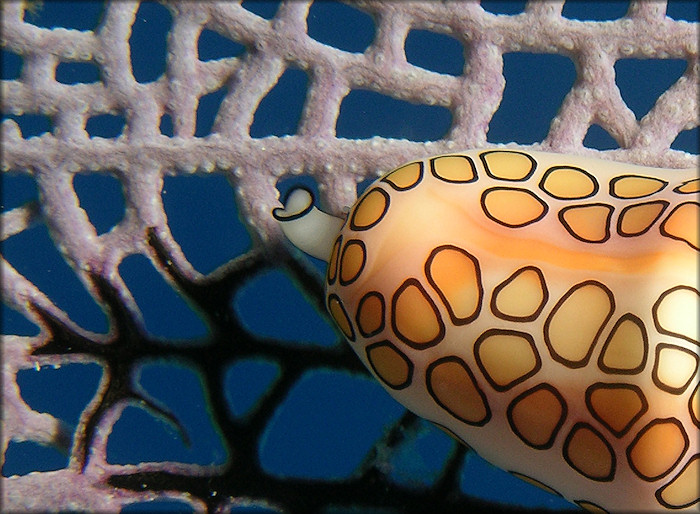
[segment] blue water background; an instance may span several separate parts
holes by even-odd
[[[264,470],[274,475],[339,480],[350,477],[384,429],[404,412],[378,385],[365,377],[318,371],[300,379],[268,427],[259,451]],[[177,415],[187,429],[193,445],[186,447],[172,426],[137,407],[128,407],[115,426],[108,443],[108,462],[121,464],[169,460],[207,464],[224,462],[227,456],[219,436],[209,420],[199,379],[190,368],[152,361],[140,369],[139,385]],[[249,249],[252,241],[238,218],[231,187],[222,175],[165,177],[162,195],[170,229],[193,267],[206,274]],[[507,83],[502,103],[487,133],[489,142],[529,144],[543,139],[556,112],[575,79],[574,63],[566,56],[518,53],[503,56]],[[231,302],[249,330],[296,344],[329,346],[337,343],[337,336],[281,271],[269,271],[252,279]],[[84,328],[104,334],[108,321],[59,254],[43,224],[9,238],[2,245],[2,255]],[[385,137],[432,141],[444,136],[452,119],[446,108],[414,105],[371,92],[356,90],[344,100],[337,126],[338,137],[355,138]],[[206,330],[200,319],[171,289],[144,256],[130,256],[118,268],[141,310],[147,330],[156,337],[179,339],[204,337]],[[96,365],[73,365],[21,371],[17,377],[23,399],[37,411],[48,412],[74,426],[96,389],[102,370]],[[466,494],[503,503],[552,509],[573,508],[570,504],[530,486],[470,455],[462,469],[462,488]],[[622,59],[616,63],[616,81],[624,99],[640,120],[660,95],[682,75],[688,63],[677,59]],[[307,18],[311,37],[349,52],[362,52],[371,43],[375,29],[370,15],[337,2],[315,2]],[[144,83],[157,79],[165,71],[166,39],[173,17],[161,4],[145,2],[139,8],[131,37],[133,70],[137,81]],[[290,67],[259,106],[250,134],[256,138],[294,134],[305,96],[308,79],[304,71]],[[413,446],[399,450],[392,460],[391,478],[402,484],[431,485],[454,444],[445,434],[427,425]],[[109,231],[125,215],[121,183],[112,176],[87,172],[76,175],[74,183],[80,202],[99,234]],[[232,416],[245,417],[280,373],[276,363],[250,360],[233,365],[227,375],[227,396]],[[465,66],[462,45],[448,36],[415,29],[408,34],[405,50],[410,63],[441,73],[459,75]],[[91,30],[98,26],[103,10],[102,2],[45,2],[24,20],[39,26]],[[12,443],[7,450],[2,476],[65,468],[66,455],[33,442]],[[38,197],[32,177],[13,171],[2,176],[2,211],[8,211]],[[563,16],[584,20],[613,20],[626,14],[628,2],[566,2]],[[201,61],[243,55],[246,47],[206,29],[198,41]],[[60,63],[55,80],[67,84],[98,82],[100,69],[92,63]],[[198,112],[196,137],[208,136],[219,105],[227,90],[223,88],[202,98]],[[2,334],[36,335],[39,329],[20,314],[2,304]],[[117,137],[124,127],[123,115],[99,115],[87,121],[90,136]],[[38,114],[6,115],[18,122],[25,138],[52,131],[50,118]],[[670,1],[667,14],[676,19],[698,21],[696,1]],[[600,127],[593,125],[583,143],[599,150],[617,148],[617,142]],[[21,57],[2,49],[2,79],[18,79],[22,65]],[[486,1],[483,8],[498,14],[516,14],[523,11],[524,1]],[[698,128],[681,133],[671,147],[698,154]],[[267,19],[274,17],[278,2],[243,2],[243,7]],[[160,510],[190,511],[183,503],[163,502]],[[161,133],[172,137],[172,122],[167,114],[161,121]],[[153,503],[127,507],[128,512],[159,507]]]

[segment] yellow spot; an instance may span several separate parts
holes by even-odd
[[[601,204],[586,205],[562,208],[559,214],[559,219],[565,227],[574,237],[585,242],[591,242],[596,243],[603,242],[609,238],[609,221],[613,210],[612,206]]]
[[[687,286],[678,286],[664,292],[655,304],[653,308],[654,319],[658,330],[665,334],[678,336],[698,344],[698,322],[697,314],[700,308],[700,295],[698,291]]]
[[[374,188],[363,196],[356,206],[351,216],[350,227],[354,230],[365,230],[377,224],[385,214],[388,208],[389,202],[389,196],[385,191],[379,188]]]
[[[683,183],[673,190],[683,194],[691,194],[700,192],[700,179],[693,179]]]
[[[564,402],[554,388],[546,384],[541,384],[516,397],[510,405],[507,412],[509,422],[514,432],[528,445],[538,449],[545,449],[551,447],[566,415],[566,410]]]
[[[422,162],[414,162],[405,165],[388,174],[382,180],[387,182],[393,186],[398,190],[406,190],[412,188],[421,180],[422,174]]]
[[[578,168],[565,166],[555,166],[546,171],[540,184],[540,186],[543,190],[552,196],[559,199],[576,199],[585,198],[593,195],[597,191],[598,187],[593,177],[583,170]]]
[[[695,375],[698,367],[698,357],[689,350],[676,346],[662,343],[657,346],[657,353],[653,371],[653,376],[654,380],[660,388],[668,391],[674,394],[681,394],[688,386]]]
[[[661,190],[666,186],[667,182],[657,178],[635,175],[619,176],[611,180],[611,194],[620,198],[638,198],[651,195]]]
[[[431,159],[431,168],[432,172],[435,177],[448,182],[457,183],[466,183],[474,181],[477,177],[474,165],[472,161],[468,156],[458,155],[446,155]]]
[[[674,479],[659,490],[658,494],[665,505],[674,508],[681,508],[688,507],[697,503],[700,501],[700,456],[696,455],[687,463],[683,469]]]
[[[526,179],[534,170],[536,165],[533,159],[528,155],[520,152],[495,150],[481,153],[480,156],[488,174],[497,179],[510,180],[516,181]]]
[[[490,418],[490,413],[484,396],[478,387],[471,372],[466,364],[456,357],[448,357],[435,362],[429,366],[426,372],[427,386],[430,394],[441,407],[457,418],[467,423],[477,425],[484,425]]]
[[[627,450],[628,458],[632,469],[641,477],[648,480],[654,480],[665,476],[678,463],[688,446],[688,439],[679,421],[671,418],[666,420],[657,419],[649,423],[637,436]]]
[[[336,240],[333,247],[329,261],[327,281],[330,285],[336,280],[337,274],[337,266],[342,236],[339,236]]]
[[[435,344],[441,340],[444,334],[444,326],[436,307],[419,282],[414,279],[408,279],[398,288],[392,299],[392,326],[398,337],[408,344],[415,347],[420,348]]]
[[[359,330],[365,337],[369,337],[380,332],[384,325],[384,302],[380,293],[376,292],[372,292],[365,295],[360,301],[356,318]]]
[[[332,317],[340,329],[348,340],[353,341],[355,337],[350,321],[340,300],[337,296],[331,295],[328,299],[328,308]]]
[[[487,216],[494,221],[506,226],[515,228],[525,226],[542,218],[546,212],[547,205],[534,194],[524,189],[497,187],[486,190],[482,197],[482,205]]]
[[[593,415],[618,437],[622,436],[648,408],[646,400],[637,386],[625,384],[609,384],[599,383],[589,387],[586,396],[586,402]]]
[[[360,240],[351,240],[346,243],[342,252],[340,266],[340,280],[341,284],[346,285],[355,280],[359,275],[364,267],[366,260],[366,255],[364,245]]]
[[[436,291],[446,306],[454,323],[460,325],[472,321],[478,314],[481,305],[482,289],[478,264],[475,258],[463,250],[452,246],[441,246],[432,251],[426,263],[426,274],[430,283]]]
[[[598,337],[613,310],[612,293],[602,284],[592,281],[588,281],[572,287],[555,306],[545,324],[545,341],[554,359],[567,365],[575,368],[584,366],[588,360]]]
[[[700,249],[699,242],[700,237],[699,232],[700,204],[693,202],[688,202],[679,205],[673,210],[662,224],[660,228],[662,234],[672,238],[686,242],[693,248],[697,250]]]
[[[614,473],[615,457],[610,446],[600,434],[591,427],[583,423],[578,423],[572,430],[565,441],[563,452],[566,460],[576,471],[593,480],[604,481],[611,480]]]
[[[494,289],[492,301],[492,309],[497,316],[502,318],[520,321],[527,321],[536,319],[548,298],[548,294],[543,275],[537,268],[531,267],[519,269]]]
[[[661,215],[668,205],[667,201],[656,201],[625,207],[620,214],[618,222],[618,231],[621,235],[630,236],[634,236],[639,235],[647,231],[656,221]]]
[[[441,430],[450,437],[467,448],[470,448],[468,444],[461,439],[458,435],[453,432],[448,428],[444,426],[443,426],[436,422],[432,422],[433,425]]]
[[[512,471],[511,470],[511,474],[520,479],[545,491],[549,493],[554,495],[561,496],[557,491],[539,481],[525,475]]]
[[[487,378],[494,388],[500,391],[506,390],[521,382],[532,375],[539,369],[540,361],[534,347],[534,343],[531,336],[521,332],[491,329],[478,338],[475,344],[474,349],[477,362]]]
[[[411,378],[412,366],[407,357],[388,342],[380,342],[367,347],[366,351],[367,357],[373,369],[380,378],[390,387],[395,389],[406,387],[409,383]]]
[[[648,339],[643,322],[637,317],[629,313],[619,318],[605,343],[599,361],[600,367],[609,372],[636,373],[642,370],[646,360]]]
[[[576,501],[575,503],[585,510],[592,513],[597,514],[608,514],[608,511],[597,505],[591,502],[585,501]]]

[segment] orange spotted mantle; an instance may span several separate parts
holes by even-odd
[[[565,155],[505,150],[485,150],[444,155],[408,163],[370,185],[343,221],[314,209],[309,192],[297,189],[275,213],[289,239],[302,249],[327,260],[326,301],[329,312],[362,361],[396,399],[417,414],[436,423],[492,463],[592,511],[687,510],[698,509],[700,481],[700,418],[698,316],[698,230],[700,181],[695,170],[665,170]]]

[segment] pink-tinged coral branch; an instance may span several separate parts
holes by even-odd
[[[656,166],[685,168],[697,165],[697,156],[670,147],[679,132],[698,126],[698,24],[666,18],[664,2],[631,1],[626,17],[603,23],[562,18],[563,1],[530,1],[522,14],[498,17],[470,1],[351,2],[352,6],[371,15],[376,27],[375,39],[363,53],[349,52],[318,42],[306,33],[310,1],[284,1],[271,21],[257,16],[236,2],[166,1],[173,20],[167,43],[166,72],[151,83],[139,83],[132,72],[129,41],[139,8],[138,1],[108,2],[101,24],[95,30],[47,29],[31,24],[21,1],[2,2],[2,47],[22,57],[22,75],[0,84],[4,114],[39,114],[51,118],[53,131],[27,139],[12,118],[2,122],[2,172],[15,171],[34,177],[40,200],[2,215],[3,240],[43,222],[61,254],[89,293],[107,312],[109,333],[96,335],[78,327],[45,294],[2,259],[2,300],[41,327],[36,337],[2,336],[3,387],[2,460],[10,442],[33,441],[70,452],[68,469],[2,478],[2,511],[116,511],[130,503],[161,498],[179,499],[200,511],[222,512],[237,504],[273,505],[290,512],[305,512],[338,503],[394,508],[405,504],[446,513],[484,506],[459,494],[459,465],[466,449],[453,449],[443,474],[432,489],[418,492],[389,482],[382,458],[415,430],[416,420],[407,414],[381,441],[353,479],[342,483],[311,483],[271,477],[262,470],[254,450],[257,436],[297,379],[307,370],[330,368],[359,374],[361,368],[348,349],[292,349],[277,341],[247,333],[228,303],[232,295],[251,277],[276,266],[288,272],[323,313],[322,290],[314,271],[294,257],[270,211],[279,206],[278,179],[303,173],[316,179],[325,210],[340,216],[355,201],[357,183],[407,161],[432,154],[488,145],[487,131],[504,93],[503,55],[514,51],[565,55],[575,62],[577,77],[543,140],[528,147]],[[177,427],[178,420],[137,388],[133,374],[143,360],[155,357],[188,363],[198,374],[229,453],[226,465],[206,467],[169,463],[107,464],[107,439],[126,405],[143,405]],[[204,277],[193,267],[171,233],[161,196],[164,176],[197,174],[222,174],[233,187],[239,212],[253,239],[253,249]],[[448,108],[453,122],[444,139],[428,142],[385,138],[345,139],[335,136],[342,100],[359,88],[405,101]],[[140,311],[117,269],[124,258],[134,254],[145,255],[174,289],[201,313],[209,332],[202,347],[166,345],[147,336]],[[21,396],[16,377],[21,370],[78,362],[98,363],[104,369],[101,382],[74,430],[53,416],[32,410]],[[264,355],[284,364],[281,378],[249,424],[234,423],[227,414],[219,376],[228,362],[251,355]],[[686,73],[660,97],[650,112],[638,122],[616,86],[614,64],[620,58],[674,58],[688,61]],[[283,137],[252,138],[249,131],[260,103],[288,68],[302,69],[308,76],[308,90],[296,134]],[[78,200],[72,180],[77,172],[113,174],[123,186],[125,216],[111,231],[98,235]],[[409,32],[415,28],[445,34],[459,41],[465,49],[465,68],[458,77],[435,72],[408,63],[403,49]],[[204,28],[245,45],[244,55],[200,62],[197,44]],[[87,84],[63,85],[54,79],[59,62],[87,62],[100,67],[101,81]],[[198,106],[203,95],[226,89],[210,135],[195,138]],[[85,123],[99,114],[121,114],[127,122],[122,134],[113,138],[90,137]],[[604,152],[584,147],[583,139],[593,122],[607,129],[621,148]],[[174,137],[164,136],[159,129],[162,115],[172,118]]]

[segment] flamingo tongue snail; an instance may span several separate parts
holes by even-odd
[[[297,188],[273,214],[292,243],[312,255],[327,260],[326,304],[330,314],[363,363],[395,399],[414,412],[440,426],[495,465],[595,512],[697,509],[700,498],[700,417],[698,317],[698,230],[700,181],[695,170],[659,169],[567,155],[497,149],[468,151],[418,160],[391,171],[369,187],[343,221],[317,210],[310,192]]]

